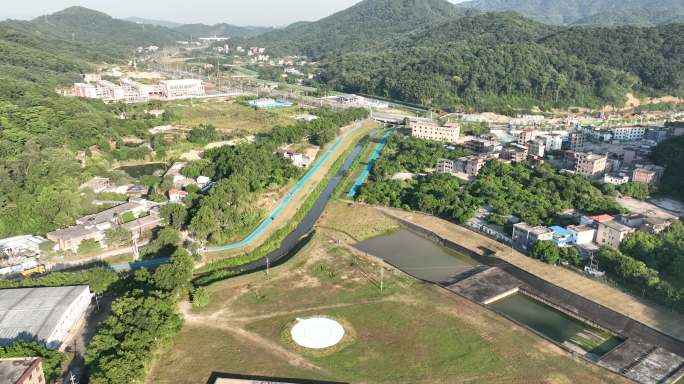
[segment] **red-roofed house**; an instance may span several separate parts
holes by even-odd
[[[613,216],[605,214],[600,215],[592,216],[590,218],[594,221],[598,223],[602,223],[612,221],[615,219]]]

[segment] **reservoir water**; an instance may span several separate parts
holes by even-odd
[[[529,327],[551,339],[559,343],[570,342],[595,355],[601,356],[620,344],[623,340],[604,331],[595,328],[521,293],[517,293],[490,304],[493,309]]]
[[[459,273],[478,265],[476,261],[464,255],[449,250],[407,229],[400,229],[391,233],[375,237],[356,244],[355,248],[372,255],[383,259],[405,272],[418,278],[434,282],[439,282]]]

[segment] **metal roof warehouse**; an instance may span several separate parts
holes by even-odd
[[[85,314],[91,302],[92,296],[88,285],[59,287],[7,289],[0,290],[0,345],[7,345],[16,340],[35,340],[44,344],[49,348],[58,349],[66,338],[73,327]]]

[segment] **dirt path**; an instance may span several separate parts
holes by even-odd
[[[299,313],[317,311],[324,311],[360,305],[375,304],[383,302],[398,301],[402,301],[395,298],[385,298],[387,299],[369,300],[350,303],[342,303],[331,305],[313,307],[309,307],[301,309],[285,311],[271,312],[267,314],[250,316],[236,317],[230,317],[230,321],[247,322],[258,320],[262,320],[271,318],[291,315],[295,315]]]
[[[325,372],[325,370],[299,355],[286,349],[278,344],[253,332],[244,329],[240,324],[229,321],[220,322],[208,317],[192,314],[190,303],[184,302],[180,304],[180,308],[186,322],[190,324],[213,328],[227,331],[242,339],[244,339],[261,348],[275,356],[287,361],[290,364],[297,367]]]

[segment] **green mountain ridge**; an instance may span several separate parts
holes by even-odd
[[[244,38],[253,37],[273,30],[275,28],[268,27],[246,26],[239,26],[223,23],[211,25],[199,24],[186,24],[175,27],[174,31],[184,34],[188,39],[191,37],[195,39],[199,37],[205,37],[214,35],[235,38]]]
[[[318,59],[332,53],[338,54],[357,50],[382,48],[403,35],[465,15],[471,11],[463,10],[444,0],[364,0],[349,8],[315,22],[299,23],[263,34],[247,41],[249,43],[269,48],[272,52],[283,53],[295,51],[313,58]]]
[[[509,108],[520,109],[583,106],[597,108],[607,104],[623,105],[627,92],[655,95],[684,95],[684,35],[681,24],[647,28],[633,27],[599,28],[551,26],[527,19],[516,13],[483,13],[477,12],[450,18],[430,24],[406,23],[414,26],[413,30],[395,33],[393,39],[379,45],[358,41],[353,50],[338,46],[334,37],[320,45],[330,47],[323,61],[321,81],[337,90],[381,96],[449,110],[468,108],[509,112]],[[345,19],[355,26],[352,12],[345,12]],[[336,24],[342,21],[328,18],[325,24]],[[315,24],[308,26],[309,30],[320,28]]]
[[[107,50],[112,56],[120,56],[126,51],[139,46],[155,45],[162,46],[174,43],[177,40],[181,39],[184,35],[171,29],[153,25],[141,24],[113,18],[107,14],[81,7],[71,7],[62,11],[36,18],[29,21],[8,20],[0,24],[42,39],[55,40],[60,40],[89,47],[93,49],[103,51]]]
[[[678,0],[474,0],[456,4],[460,7],[477,9],[483,11],[512,11],[517,12],[524,16],[544,23],[556,25],[633,25],[650,26],[664,24],[674,21],[680,16],[684,15],[684,0]]]

